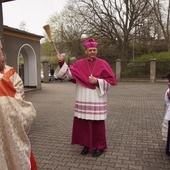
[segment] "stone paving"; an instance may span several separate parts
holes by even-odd
[[[91,154],[84,156],[80,155],[82,147],[70,144],[71,140],[73,113],[75,94],[75,85],[69,82],[42,83],[42,90],[33,91],[26,93],[26,100],[31,101],[34,105],[37,111],[37,116],[32,126],[29,136],[32,146],[32,148],[39,170],[170,170],[170,158],[165,153],[165,144],[162,140],[161,131],[161,126],[164,114],[164,94],[167,88],[167,83],[120,82],[117,86],[111,88],[108,94],[108,117],[106,121],[106,125],[108,148],[100,157],[96,158],[92,157]]]

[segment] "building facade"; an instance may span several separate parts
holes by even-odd
[[[7,64],[15,68],[23,80],[24,84],[24,86],[30,88],[28,87],[39,89],[41,89],[41,77],[40,73],[41,71],[40,50],[41,52],[40,45],[40,41],[43,36],[37,35],[16,29],[6,26],[3,25],[3,14],[2,3],[11,3],[7,1],[13,1],[11,0],[0,0],[0,32],[1,40],[3,47],[3,49],[5,52],[7,60]],[[21,57],[23,62],[20,61]]]

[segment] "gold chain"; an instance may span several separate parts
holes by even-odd
[[[88,62],[88,58],[87,61],[87,63],[90,74],[91,77],[96,66],[97,61],[97,57],[95,63],[95,64],[92,70],[91,70]]]

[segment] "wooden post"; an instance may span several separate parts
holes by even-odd
[[[154,58],[152,59],[150,59],[150,82],[155,82],[156,76],[156,59]]]
[[[116,62],[116,77],[117,81],[120,81],[121,79],[121,70],[122,72],[121,67],[121,59],[117,59]]]

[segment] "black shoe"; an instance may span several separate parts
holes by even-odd
[[[89,148],[88,147],[84,147],[82,151],[81,150],[81,155],[85,155],[89,153]]]
[[[94,151],[92,155],[93,157],[97,157],[101,155],[104,151],[103,150],[95,149],[94,150]]]

